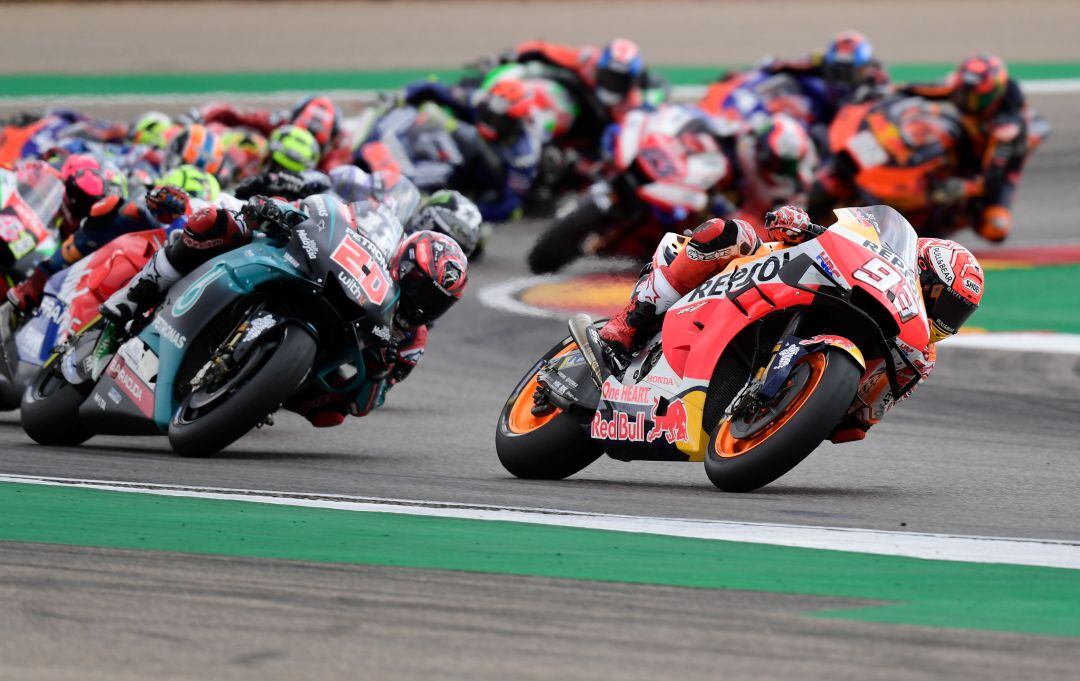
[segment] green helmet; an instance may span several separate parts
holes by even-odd
[[[168,134],[175,126],[174,121],[166,114],[154,110],[143,114],[136,120],[131,129],[131,137],[134,142],[160,149],[166,148],[168,141]]]
[[[306,129],[293,125],[285,125],[274,130],[270,137],[269,144],[271,169],[278,168],[297,173],[314,168],[320,160],[320,147],[314,136]]]
[[[171,185],[180,188],[192,197],[208,201],[214,201],[220,193],[220,184],[213,174],[192,165],[181,165],[158,180],[157,186]]]

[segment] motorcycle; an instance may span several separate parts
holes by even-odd
[[[18,408],[24,390],[33,375],[52,353],[54,348],[82,330],[97,318],[100,305],[130,280],[164,243],[165,229],[157,229],[123,235],[72,266],[53,275],[46,284],[40,306],[28,318],[18,319],[9,303],[0,307],[0,348],[2,355],[0,366],[0,410],[5,411]]]
[[[946,236],[970,224],[974,196],[958,202],[942,203],[936,195],[944,181],[958,174],[958,150],[965,142],[964,123],[952,104],[932,102],[916,97],[893,96],[879,101],[847,105],[841,109],[829,130],[828,147],[831,158],[820,174],[811,192],[807,208],[814,219],[827,215],[836,205],[850,201],[884,203],[904,212],[922,236]],[[1027,153],[1033,153],[1049,133],[1049,125],[1038,113],[1028,111]]]
[[[613,159],[604,179],[597,181],[570,203],[560,209],[553,223],[539,238],[528,255],[529,268],[536,274],[555,272],[584,254],[644,257],[661,234],[671,228],[696,226],[696,218],[708,210],[711,190],[732,172],[730,162],[710,132],[695,130],[696,116],[690,109],[679,106],[665,106],[654,112],[634,111],[627,115],[617,134]]]
[[[272,423],[272,413],[299,390],[314,384],[333,394],[356,390],[367,378],[364,348],[388,342],[398,291],[387,267],[404,230],[388,209],[380,206],[358,217],[355,226],[347,206],[330,195],[316,195],[303,200],[293,228],[257,235],[251,244],[217,256],[181,279],[133,336],[121,342],[115,326],[98,321],[56,349],[30,382],[22,401],[22,427],[38,444],[76,446],[95,434],[167,434],[173,450],[184,456],[206,456],[220,451],[257,426]]]
[[[928,323],[918,284],[916,232],[892,207],[837,209],[835,225],[816,229],[816,238],[784,249],[775,244],[764,252],[734,260],[725,270],[688,293],[666,313],[661,328],[619,373],[608,366],[596,325],[583,314],[570,320],[570,334],[539,359],[513,389],[498,418],[495,449],[504,468],[521,479],[561,479],[581,471],[604,453],[620,461],[649,460],[703,462],[709,479],[723,491],[747,492],[769,484],[796,466],[830,435],[854,403],[869,362],[884,361],[893,399],[905,398],[920,380],[917,365],[929,343]],[[668,263],[689,239],[668,233],[653,256]]]
[[[52,227],[60,210],[64,194],[63,184],[51,167],[40,161],[25,161],[15,165],[14,170],[0,168],[0,241],[4,242],[0,249],[0,294],[5,294],[10,287],[22,280],[43,260],[51,256],[58,245]]]

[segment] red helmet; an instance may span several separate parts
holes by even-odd
[[[392,265],[392,271],[397,280],[401,292],[395,313],[395,324],[404,329],[414,329],[431,322],[447,311],[463,294],[467,280],[467,259],[457,242],[447,235],[427,230],[422,230],[412,234],[401,243]]]
[[[975,55],[966,59],[951,76],[949,82],[953,91],[953,102],[962,111],[969,114],[980,115],[992,114],[999,106],[1003,100],[1007,91],[1009,77],[1006,66],[1000,58],[990,55]]]
[[[318,96],[309,98],[304,100],[294,108],[289,122],[300,127],[307,129],[315,138],[323,149],[326,149],[337,133],[338,129],[338,110],[328,97]]]
[[[920,238],[918,246],[918,260],[923,297],[930,326],[931,342],[936,342],[955,334],[977,309],[984,291],[984,274],[975,256],[966,248],[951,240]]]
[[[517,79],[506,79],[495,84],[480,103],[477,129],[485,139],[510,144],[523,134],[528,120],[539,105],[533,90],[522,81]]]

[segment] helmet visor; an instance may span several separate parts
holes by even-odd
[[[433,321],[446,312],[456,300],[454,296],[439,287],[431,279],[418,269],[413,269],[400,280],[401,296],[396,312],[396,316],[400,324],[410,330]]]
[[[597,90],[602,93],[608,93],[617,96],[620,100],[626,96],[630,91],[632,87],[634,79],[634,75],[629,72],[618,72],[608,69],[599,69],[597,75]]]
[[[942,284],[934,286],[927,304],[927,312],[931,325],[932,340],[936,341],[955,334],[977,309],[978,306],[965,298],[951,288]]]

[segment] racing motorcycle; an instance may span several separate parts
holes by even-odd
[[[164,243],[165,229],[157,229],[123,235],[68,268],[53,275],[46,284],[41,303],[32,316],[19,320],[8,303],[0,308],[0,410],[5,411],[18,408],[26,385],[37,370],[53,354],[53,349],[97,319],[100,305],[130,280]]]
[[[19,162],[12,171],[0,167],[0,243],[0,294],[4,294],[13,285],[22,280],[43,260],[49,257],[56,250],[57,242],[52,228],[63,201],[64,187],[54,170],[42,161]]]
[[[957,176],[957,150],[965,141],[965,131],[960,115],[951,104],[932,102],[916,97],[893,96],[879,101],[848,105],[842,108],[829,129],[828,150],[831,157],[811,192],[808,209],[814,220],[827,215],[838,203],[850,201],[885,203],[905,213],[922,236],[946,236],[970,223],[972,199],[944,205],[936,195],[945,180]],[[1049,133],[1049,124],[1038,114],[1029,110],[1027,150],[1032,154]]]
[[[835,225],[815,228],[817,237],[797,245],[740,258],[677,302],[664,316],[662,327],[621,372],[609,366],[596,328],[585,314],[570,320],[570,334],[539,359],[512,391],[499,416],[495,443],[501,464],[516,477],[532,479],[561,479],[579,472],[604,453],[617,460],[703,461],[709,479],[723,491],[747,492],[771,483],[797,465],[831,434],[852,405],[869,362],[883,361],[894,400],[905,398],[920,380],[917,365],[929,343],[928,324],[918,285],[916,232],[898,212],[886,206],[837,209]],[[668,233],[653,256],[668,263],[689,239]]]
[[[283,213],[293,227],[272,228],[249,244],[216,257],[180,280],[131,338],[121,340],[114,325],[98,321],[56,349],[30,382],[22,401],[22,427],[32,439],[44,445],[74,446],[97,434],[167,434],[172,448],[183,456],[205,456],[220,451],[257,426],[272,423],[271,413],[299,390],[314,383],[330,393],[347,393],[366,380],[365,348],[388,341],[398,291],[387,267],[404,230],[388,209],[377,207],[357,218],[358,231],[345,204],[330,195],[315,195],[300,202],[301,211]]]
[[[709,207],[710,191],[732,172],[730,162],[713,136],[713,131],[695,130],[695,114],[686,107],[668,105],[654,112],[638,110],[627,115],[617,134],[612,164],[606,178],[596,182],[558,212],[552,225],[539,238],[528,255],[528,266],[537,274],[555,272],[584,254],[594,255],[642,257],[648,254],[658,238],[667,230],[695,226],[698,218]]]

